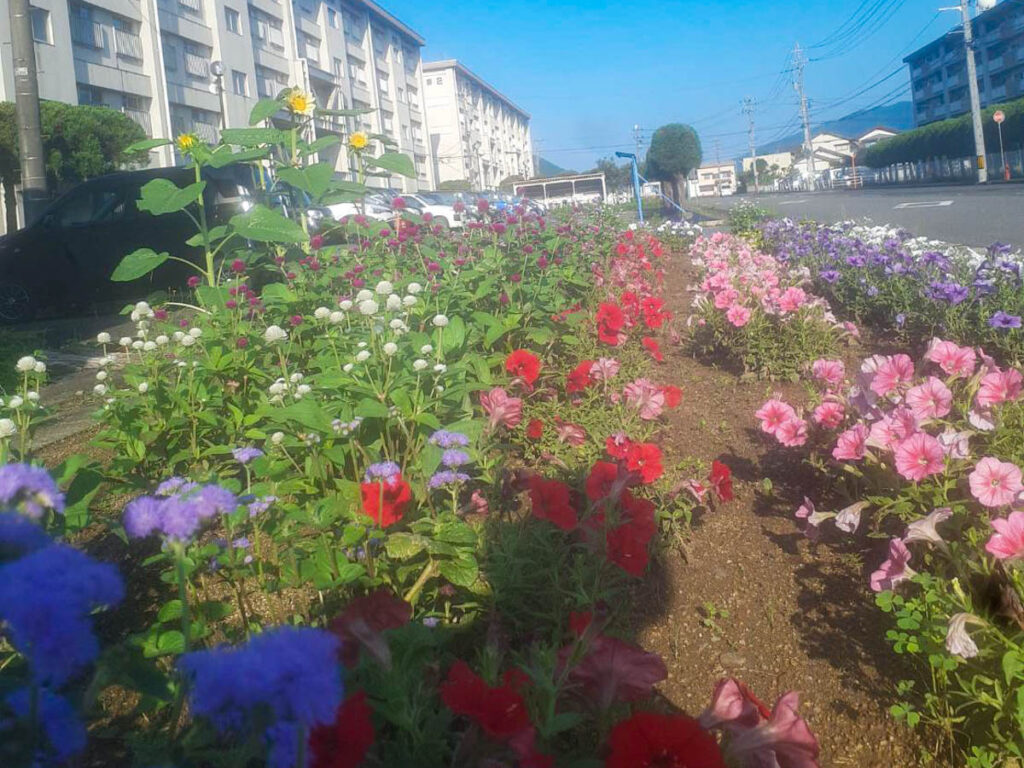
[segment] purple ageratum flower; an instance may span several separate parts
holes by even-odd
[[[272,719],[264,732],[270,751],[272,766],[286,765],[290,753],[294,765],[294,755],[286,742],[296,743],[298,733],[318,725],[332,722],[344,694],[337,662],[338,638],[325,630],[284,626],[274,628],[254,637],[245,645],[237,647],[221,647],[185,654],[177,664],[191,680],[191,705],[194,715],[206,718],[221,733],[244,733],[269,713]]]
[[[467,436],[461,433],[441,429],[434,432],[428,440],[430,444],[446,449],[451,448],[469,446],[470,440]]]
[[[906,320],[906,315],[902,313],[898,313],[895,317],[895,321],[898,328],[903,328],[905,324]]]
[[[264,455],[264,452],[258,448],[250,446],[246,446],[233,449],[232,454],[233,458],[240,464],[245,465],[258,458]]]
[[[58,760],[62,763],[83,750],[87,742],[86,728],[76,715],[74,708],[69,700],[45,688],[38,691],[37,714],[47,738]],[[5,701],[14,714],[23,719],[31,716],[32,697],[28,687],[18,689],[8,695]]]
[[[141,496],[126,504],[123,516],[123,525],[128,536],[132,538],[145,538],[160,528],[162,521],[162,514],[161,509],[164,499],[148,496]]]
[[[0,468],[0,504],[18,507],[28,517],[38,520],[48,508],[60,514],[65,510],[65,496],[60,491],[56,483],[45,469],[25,464],[8,464]]]
[[[1022,320],[1020,316],[1009,314],[1000,310],[993,314],[987,322],[991,327],[1002,330],[1016,329],[1021,328]]]
[[[16,558],[49,545],[51,541],[42,528],[33,521],[20,514],[10,513],[0,513],[0,564],[6,560]]]
[[[227,514],[232,512],[237,508],[239,503],[237,497],[229,491],[217,485],[206,485],[184,497],[194,504],[198,517],[202,520],[210,518],[220,514]]]
[[[112,565],[97,562],[78,550],[64,545],[50,545],[0,567],[0,618],[6,626],[6,634],[13,646],[29,660],[34,682],[58,689],[78,674],[98,656],[99,645],[91,626],[91,614],[96,607],[115,605],[123,599],[124,591],[120,575]]]
[[[451,470],[443,470],[434,474],[428,481],[428,487],[431,489],[437,489],[469,481],[470,477],[468,474]]]
[[[160,533],[169,541],[184,543],[190,541],[198,530],[202,522],[219,514],[228,514],[238,508],[239,502],[232,492],[215,485],[207,485],[195,490],[195,483],[181,483],[179,487],[193,486],[188,493],[170,496],[146,496],[138,497],[127,505],[124,512],[123,523],[126,531],[131,538],[143,538],[154,533]]]
[[[441,461],[444,466],[450,468],[455,468],[470,463],[471,460],[468,454],[460,450],[454,449],[448,449],[443,452]]]
[[[168,479],[160,483],[155,490],[155,496],[166,497],[187,493],[196,488],[198,484],[181,477],[176,476]]]
[[[252,518],[256,517],[266,512],[273,503],[277,501],[277,497],[273,496],[267,496],[260,498],[258,498],[248,503],[248,509],[249,517]]]
[[[392,461],[383,462],[372,464],[367,468],[364,478],[365,482],[371,482],[377,479],[390,482],[401,473],[401,467],[396,463]]]

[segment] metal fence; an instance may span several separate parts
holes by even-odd
[[[968,181],[977,177],[975,157],[953,158],[943,157],[922,161],[894,164],[884,168],[875,169],[875,184],[893,184]],[[994,181],[1003,180],[1024,179],[1024,147],[1005,151],[1005,166],[1003,162],[1003,155],[998,152],[988,154],[986,162],[989,173],[989,179]]]

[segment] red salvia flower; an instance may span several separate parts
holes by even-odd
[[[476,723],[491,737],[500,741],[507,741],[518,733],[531,727],[525,703],[511,677],[503,686],[489,687],[486,682],[472,671],[465,661],[459,660],[450,669],[446,681],[440,685],[441,699],[454,713],[468,717]]]
[[[571,394],[580,392],[586,389],[592,382],[590,378],[590,372],[595,363],[591,360],[585,360],[578,365],[568,374],[567,378],[566,393]]]
[[[632,443],[628,449],[626,455],[626,466],[630,471],[639,473],[644,484],[652,483],[662,476],[664,470],[661,462],[662,454],[658,446],[652,443]]]
[[[719,499],[724,502],[732,501],[734,497],[732,482],[731,469],[725,464],[719,461],[715,460],[712,464],[711,472],[709,478],[709,482]]]
[[[647,350],[654,360],[658,362],[664,362],[664,356],[657,341],[651,337],[642,337],[642,346]]]
[[[702,729],[696,720],[682,715],[661,715],[649,712],[638,712],[629,719],[619,723],[612,731],[610,737],[610,752],[605,762],[605,768],[661,768],[668,765],[674,768],[726,768],[718,743],[712,736]]]
[[[538,357],[527,350],[520,349],[514,351],[507,357],[505,365],[507,371],[513,376],[522,379],[531,388],[539,376],[541,368],[541,363]]]
[[[679,387],[672,385],[668,385],[661,388],[665,399],[665,403],[668,408],[677,408],[681,401],[682,392]]]
[[[311,760],[311,768],[358,768],[362,763],[368,750],[373,744],[375,736],[371,717],[372,711],[367,703],[365,691],[360,691],[348,697],[339,707],[333,723],[317,726],[310,731],[308,743]]]
[[[561,529],[566,531],[574,529],[577,524],[577,516],[571,502],[571,490],[568,485],[557,480],[549,480],[539,476],[532,476],[529,481],[529,493],[531,501],[533,514],[536,518],[547,520]]]
[[[614,346],[619,345],[625,337],[621,332],[626,321],[623,312],[616,304],[608,303],[601,303],[597,313],[598,338],[602,342]]]
[[[377,482],[365,482],[361,484],[362,506],[364,514],[368,515],[381,527],[386,528],[400,521],[406,507],[412,499],[411,489],[408,483],[402,479],[401,475],[396,475],[393,479]]]
[[[544,426],[543,421],[535,418],[529,422],[526,431],[527,437],[532,440],[539,440],[543,436]]]

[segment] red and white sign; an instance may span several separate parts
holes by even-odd
[[[1001,110],[997,110],[993,116],[993,120],[998,124],[1002,124],[1005,120],[1005,113]]]

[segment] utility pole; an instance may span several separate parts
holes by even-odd
[[[755,119],[756,101],[751,97],[745,97],[743,101],[743,111],[748,117],[749,139],[750,150],[752,158],[752,166],[755,195],[759,195],[759,190],[756,147],[755,136]]]
[[[807,100],[804,87],[804,69],[806,62],[803,52],[797,42],[793,51],[794,71],[794,87],[799,96],[801,116],[804,130],[804,147],[808,160],[809,182],[812,190],[816,179],[816,171]]]
[[[966,56],[969,92],[970,96],[978,175],[978,183],[982,184],[987,183],[988,177],[985,142],[982,122],[980,98],[977,80],[977,71],[974,48],[972,22],[968,0],[960,0],[959,8],[962,18]]]
[[[29,0],[9,0],[16,103],[16,116],[18,127],[21,174],[22,200],[25,226],[33,222],[40,212],[47,199],[47,190],[41,133],[41,123],[35,53],[31,22]],[[6,203],[16,205],[16,201],[10,200]]]
[[[642,155],[642,147],[644,143],[643,130],[639,124],[635,124],[633,127],[633,132],[635,147],[635,154],[638,163]]]
[[[716,167],[715,172],[715,178],[716,196],[721,197],[720,169]],[[714,139],[716,162],[716,166],[721,166],[720,151],[720,142],[718,138]]]

